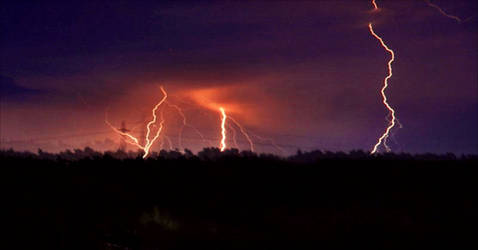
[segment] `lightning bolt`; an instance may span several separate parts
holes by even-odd
[[[139,148],[143,150],[144,150],[144,147],[140,145],[138,139],[130,134],[125,132],[120,131],[120,130],[115,127],[106,119],[105,118],[105,122],[112,130],[121,135],[126,137],[130,140],[126,140],[124,141]]]
[[[235,148],[238,149],[239,149],[239,148],[236,137],[236,129],[230,124],[228,124],[228,128],[229,128],[232,134],[232,140]]]
[[[392,64],[395,60],[395,56],[394,51],[389,48],[385,43],[381,37],[374,32],[372,23],[369,23],[368,25],[370,33],[378,40],[383,48],[389,53],[390,53],[391,57],[387,64],[388,66],[388,75],[385,77],[383,86],[381,90],[382,100],[383,103],[388,110],[391,118],[385,131],[374,146],[371,154],[376,153],[380,144],[384,144],[383,145],[388,153],[391,150],[387,144],[387,140],[393,127],[395,126],[396,122],[395,110],[392,108],[388,102],[388,99],[385,92],[388,86],[388,80],[393,76],[392,69]],[[374,10],[379,9],[375,1],[376,0],[372,0],[372,5],[374,6]]]
[[[152,111],[152,114],[153,118],[147,125],[147,132],[145,137],[146,143],[144,148],[145,154],[144,152],[143,158],[147,157],[150,151],[150,149],[154,142],[156,141],[160,134],[163,128],[164,122],[163,114],[161,111],[161,120],[159,126],[159,127],[156,132],[156,133],[152,139],[150,139],[151,130],[151,126],[156,123],[157,119],[156,112],[159,107],[164,103],[168,96],[166,92],[163,88],[164,87],[160,87],[161,90],[164,96],[163,97],[160,101],[160,102],[156,104]]]
[[[160,141],[159,139],[159,152],[161,152],[162,151],[164,147],[165,141],[164,137],[161,137]]]
[[[145,153],[142,158],[146,158],[149,153],[149,150],[153,144],[159,136],[163,128],[164,120],[161,112],[161,118],[160,125],[156,132],[156,133],[152,139],[150,139],[151,127],[152,125],[156,123],[157,119],[156,112],[159,107],[164,103],[167,98],[167,94],[163,87],[160,87],[161,90],[164,96],[163,97],[160,101],[160,102],[156,104],[152,111],[152,114],[153,118],[147,125],[147,132],[145,137],[146,141],[146,144],[144,148],[145,152]]]
[[[188,123],[185,115],[182,109],[178,106],[177,105],[166,102],[167,105],[172,108],[176,110],[181,117],[182,119],[182,126],[179,131],[178,136],[178,144],[180,148],[184,148],[182,144],[182,135],[185,127],[188,127],[195,131],[196,134],[200,137],[204,144],[208,144],[204,136],[197,128],[193,126]]]
[[[379,9],[377,3],[376,5],[376,1],[374,0],[372,0],[372,4],[374,8],[373,10],[378,10]]]
[[[392,130],[389,137],[395,144],[400,146],[400,144],[397,140],[395,136],[396,132],[397,131]],[[395,121],[398,126],[399,129],[402,129],[403,127],[403,126],[400,121],[399,121],[397,117]],[[388,115],[385,120],[390,123],[391,119]],[[387,140],[388,142],[388,139]]]
[[[383,99],[383,103],[390,113],[391,119],[388,126],[383,134],[379,139],[375,145],[371,153],[372,154],[376,153],[379,145],[383,143],[384,146],[389,153],[390,149],[386,143],[388,137],[391,129],[395,126],[396,122],[395,111],[390,105],[386,96],[385,91],[388,86],[388,80],[393,76],[392,69],[392,63],[394,62],[395,56],[394,51],[389,48],[384,42],[382,38],[375,33],[371,22],[368,26],[371,33],[380,43],[385,50],[390,53],[391,57],[387,64],[388,66],[388,74],[384,80],[384,84],[381,90],[381,94]]]
[[[165,141],[168,142],[170,152],[171,151],[175,150],[173,149],[173,145],[171,140],[169,136],[164,136]]]
[[[248,142],[250,146],[250,151],[254,152],[254,145],[252,140],[251,139],[249,135],[246,131],[236,120],[229,116],[229,119],[239,128],[241,132],[244,136]]]
[[[462,22],[462,18],[461,20],[459,17],[452,15],[446,13],[443,9],[436,5],[432,3],[428,0],[424,0],[429,6],[434,8],[438,10],[441,14],[447,17],[455,20],[459,23]]]
[[[113,131],[123,136],[125,136],[130,140],[126,140],[126,142],[139,148],[144,151],[143,158],[145,158],[149,155],[151,147],[160,135],[163,129],[165,120],[164,121],[163,112],[161,112],[161,120],[159,126],[154,135],[153,138],[149,138],[152,130],[151,127],[157,122],[157,118],[156,113],[159,108],[166,100],[168,96],[166,92],[161,85],[160,89],[163,94],[163,98],[156,104],[152,110],[153,119],[146,125],[147,131],[145,138],[145,145],[141,146],[138,139],[129,133],[123,132],[111,125],[105,117],[105,123],[111,127]]]
[[[258,139],[262,141],[268,141],[279,153],[283,155],[285,154],[285,150],[276,144],[276,143],[273,139],[267,138],[262,137],[254,134],[251,134],[252,136],[257,138]]]
[[[221,121],[221,133],[222,137],[220,143],[220,151],[222,152],[225,150],[226,146],[226,130],[225,125],[227,117],[226,113],[225,112],[224,108],[220,107],[219,109],[221,113],[222,116]]]

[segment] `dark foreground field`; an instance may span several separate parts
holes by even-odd
[[[89,150],[64,153],[60,155],[18,153],[11,151],[0,151],[3,214],[6,218],[2,222],[4,242],[2,248],[8,243],[19,249],[266,249],[340,248],[355,249],[365,246],[386,249],[433,248],[440,246],[450,249],[469,249],[477,237],[478,191],[478,162],[476,157],[456,158],[452,155],[441,156],[427,155],[385,155],[374,157],[362,152],[342,153],[302,153],[284,160],[270,155],[257,155],[245,152],[230,151],[220,154],[214,149],[207,149],[197,155],[164,152],[146,160],[119,152],[102,155]]]

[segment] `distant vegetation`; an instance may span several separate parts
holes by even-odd
[[[442,154],[436,154],[428,153],[424,154],[394,153],[380,153],[372,155],[361,150],[355,150],[347,153],[343,152],[334,152],[317,150],[308,152],[297,151],[296,155],[287,157],[283,157],[272,154],[267,154],[263,153],[259,154],[248,151],[240,151],[236,149],[229,149],[224,152],[220,152],[218,148],[205,148],[195,156],[190,150],[186,149],[182,152],[172,150],[170,151],[162,150],[159,152],[152,152],[148,160],[175,159],[217,160],[223,158],[235,157],[251,159],[267,159],[280,160],[284,162],[295,163],[313,163],[319,160],[329,160],[333,159],[350,160],[412,160],[439,161],[456,160],[465,161],[478,159],[478,155],[471,154],[458,156],[452,153]],[[59,153],[52,153],[44,152],[40,148],[36,154],[28,151],[22,152],[14,151],[13,149],[5,150],[0,150],[0,157],[5,158],[24,158],[42,160],[48,160],[71,161],[79,160],[110,159],[120,160],[141,158],[143,151],[113,151],[99,152],[87,147],[82,150],[80,149],[62,151]]]
[[[259,154],[231,149],[221,153],[217,148],[207,148],[195,155],[190,152],[162,151],[144,160],[139,152],[111,152],[101,153],[88,148],[82,150],[66,151],[58,154],[18,152],[11,150],[0,150],[2,194],[2,206],[7,219],[2,224],[13,237],[6,236],[20,249],[195,249],[207,247],[211,249],[298,249],[300,244],[313,244],[324,248],[356,247],[365,245],[388,249],[404,249],[420,244],[444,244],[446,239],[456,238],[454,250],[475,236],[478,202],[477,195],[478,159],[476,155],[465,156],[424,154],[384,154],[374,155],[361,151],[331,153],[318,151],[301,152],[285,158],[269,154]]]

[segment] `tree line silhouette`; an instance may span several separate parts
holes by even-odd
[[[231,149],[221,153],[217,148],[206,148],[196,154],[189,151],[161,151],[146,159],[141,159],[141,152],[114,151],[101,153],[89,148],[81,150],[65,151],[55,154],[40,151],[36,153],[0,150],[2,194],[2,206],[6,208],[4,226],[11,236],[6,237],[19,249],[39,248],[60,249],[187,249],[202,247],[213,249],[249,249],[253,248],[296,249],[312,244],[318,247],[338,248],[365,245],[391,249],[402,249],[412,245],[443,245],[453,238],[454,248],[475,237],[478,202],[477,194],[477,155],[423,154],[390,153],[373,155],[363,151],[339,152],[299,151],[294,155],[287,157]]]

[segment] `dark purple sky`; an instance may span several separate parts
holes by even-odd
[[[423,1],[377,1],[381,11],[372,13],[370,0],[342,1],[83,1],[76,3],[69,1],[7,1],[0,6],[1,54],[0,68],[1,94],[0,121],[1,147],[34,150],[40,147],[52,151],[88,146],[102,150],[118,148],[118,136],[103,123],[106,111],[111,122],[117,126],[124,120],[138,137],[141,132],[141,122],[150,118],[152,106],[161,98],[160,84],[169,92],[171,102],[183,108],[190,124],[202,132],[212,145],[218,146],[220,114],[211,105],[223,105],[250,133],[273,139],[290,154],[298,149],[347,150],[357,149],[370,150],[385,128],[387,111],[382,104],[379,91],[387,71],[386,65],[389,56],[367,29],[368,22],[373,22],[375,30],[395,52],[394,72],[387,94],[404,128],[395,131],[389,144],[394,152],[478,153],[478,49],[478,2],[463,0],[439,0],[431,1],[450,13],[467,21],[459,23],[442,15]],[[170,110],[165,114],[167,119],[165,134],[171,138],[174,147],[178,147],[177,136],[181,124],[179,116]],[[184,131],[184,146],[196,150],[205,145],[191,128]],[[255,139],[259,151],[275,152],[268,142]],[[238,136],[240,147],[246,149],[245,139]],[[159,151],[159,143],[152,148]]]

